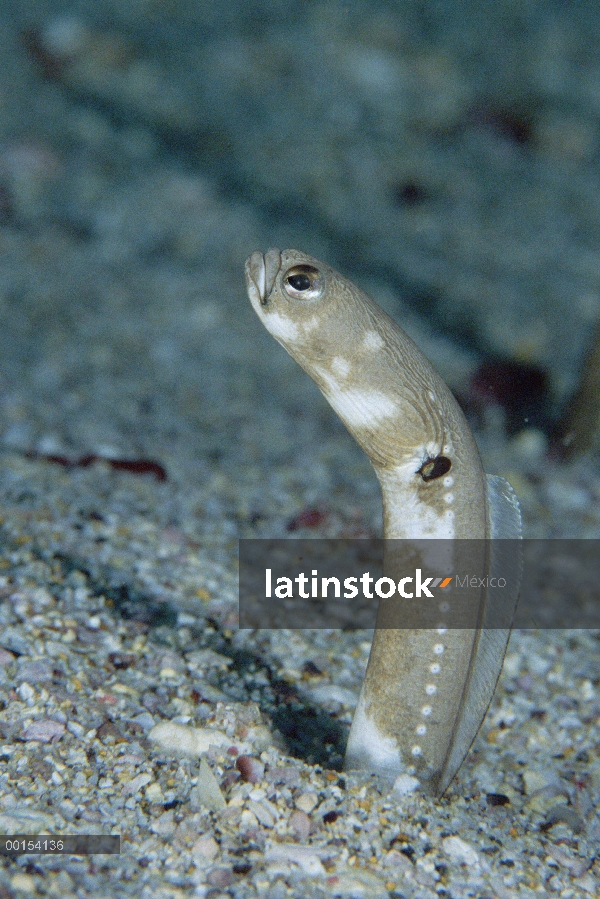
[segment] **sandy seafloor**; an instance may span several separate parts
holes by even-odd
[[[121,833],[121,855],[4,858],[0,865],[0,897],[348,897],[599,897],[600,714],[598,633],[587,630],[513,632],[495,698],[474,746],[444,798],[437,801],[339,771],[343,749],[368,655],[370,633],[236,631],[238,538],[286,536],[294,519],[313,525],[298,536],[364,536],[381,532],[380,495],[368,463],[311,383],[261,327],[244,295],[242,261],[256,248],[295,246],[327,260],[353,278],[405,326],[464,400],[477,368],[491,358],[538,367],[550,379],[546,407],[508,419],[499,407],[468,407],[487,471],[507,476],[520,496],[527,537],[598,537],[600,473],[597,454],[563,463],[547,455],[549,429],[573,391],[600,307],[600,15],[596,3],[430,3],[254,2],[235,4],[142,0],[60,3],[26,0],[0,9],[0,833]],[[145,474],[115,465],[114,460],[155,461]],[[104,459],[85,466],[64,465],[91,455]]]

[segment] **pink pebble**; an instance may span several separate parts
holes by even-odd
[[[297,769],[293,768],[276,767],[269,770],[266,774],[266,779],[269,783],[278,784],[284,784],[291,787],[299,785],[301,781],[299,773]]]
[[[297,809],[291,813],[289,820],[289,825],[295,832],[299,840],[304,841],[308,838],[311,830],[311,819],[304,811]]]
[[[61,723],[48,718],[44,718],[33,722],[30,726],[26,728],[22,735],[22,739],[26,741],[39,741],[43,743],[47,743],[60,738],[65,732],[65,726]]]
[[[241,755],[236,761],[236,766],[245,781],[252,783],[258,783],[264,779],[264,765],[256,759],[247,755]]]

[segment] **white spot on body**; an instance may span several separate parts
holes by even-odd
[[[418,446],[410,457],[392,469],[377,471],[382,487],[388,522],[386,538],[411,539],[415,536],[449,541],[453,539],[455,531],[452,512],[440,514],[435,507],[427,502],[419,488],[423,483],[417,472],[425,459],[436,454],[438,450],[432,445],[433,453],[428,446]],[[437,544],[431,554],[431,561],[439,570],[441,546]],[[452,546],[448,543],[448,552],[452,552]]]
[[[422,708],[421,712],[424,717],[428,717],[432,714],[432,710],[431,706],[427,705],[426,705]]]
[[[263,315],[263,323],[273,337],[285,345],[295,343],[298,339],[298,326],[288,318],[276,312],[270,312]]]
[[[346,359],[340,356],[336,356],[332,359],[331,368],[335,376],[344,379],[347,377],[351,370],[351,363]]]
[[[427,731],[427,727],[423,724],[421,724],[416,727],[416,731],[417,735],[421,736],[425,735]]]
[[[412,755],[416,757],[421,756],[422,754],[422,748],[418,745],[414,745],[411,750]]]
[[[444,499],[447,504],[452,504],[454,501],[454,496],[452,493],[449,493],[445,494]]]
[[[452,487],[454,483],[454,478],[450,475],[448,475],[444,477],[443,481],[443,485],[448,488]]]
[[[402,760],[397,740],[379,729],[367,712],[363,693],[361,692],[352,723],[347,746],[346,763],[350,768],[357,768],[374,772],[386,777],[395,777],[407,770]]]
[[[416,535],[448,541],[453,539],[455,532],[453,520],[454,515],[441,514],[423,498],[422,492],[418,488],[423,485],[418,471],[425,461],[437,457],[440,453],[439,443],[432,441],[416,446],[413,453],[392,469],[383,472],[379,475],[384,495],[384,500],[391,527],[386,532],[387,538],[410,539]],[[436,549],[437,558],[432,558],[438,568],[440,564],[440,545]],[[451,553],[451,547],[449,543],[447,548]],[[443,450],[449,450],[447,445]]]
[[[329,397],[342,389],[337,379],[334,377],[332,372],[319,366],[315,365],[313,368],[314,372],[313,377],[316,381],[319,387],[329,401]]]
[[[435,684],[427,684],[425,688],[425,691],[427,695],[433,695],[437,692],[437,688]]]
[[[436,663],[431,664],[429,669],[432,674],[436,674],[440,673],[441,668],[440,664],[436,662]]]
[[[301,326],[304,333],[307,334],[311,332],[321,326],[322,322],[320,316],[315,315],[301,324]]]
[[[365,333],[362,343],[363,350],[374,351],[381,349],[384,345],[384,340],[376,331],[370,330]]]
[[[444,645],[440,643],[437,643],[433,648],[433,650],[434,654],[439,655],[443,654],[444,650]],[[444,629],[439,629],[438,632],[443,632]]]
[[[379,391],[354,389],[344,390],[339,388],[334,390],[329,389],[326,396],[331,405],[343,421],[351,428],[371,428],[392,417],[397,413],[397,407],[394,401],[384,393]]]

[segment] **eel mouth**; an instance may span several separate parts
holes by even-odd
[[[281,268],[281,252],[275,248],[271,248],[264,254],[255,251],[246,261],[245,266],[246,284],[251,301],[256,310],[267,305],[277,277]]]

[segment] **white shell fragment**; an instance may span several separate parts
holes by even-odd
[[[149,731],[148,738],[167,753],[175,755],[182,755],[192,758],[196,758],[208,752],[209,748],[229,747],[232,741],[222,732],[208,728],[199,728],[191,727],[175,722],[161,722]]]
[[[216,812],[220,811],[226,807],[226,802],[216,778],[206,760],[202,759],[200,764],[197,783],[192,792],[192,804]]]

